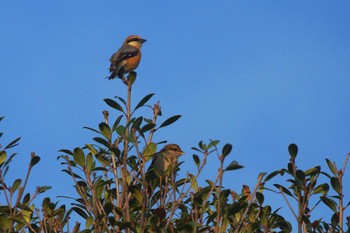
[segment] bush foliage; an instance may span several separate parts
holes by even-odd
[[[131,104],[132,86],[136,80],[136,73],[132,71],[124,82],[126,89],[126,98],[103,99],[112,112],[120,114],[116,119],[110,119],[108,110],[103,112],[104,120],[95,128],[85,127],[96,133],[93,142],[71,149],[61,149],[58,158],[63,168],[63,172],[71,178],[75,194],[72,206],[59,205],[59,198],[52,200],[48,197],[43,198],[41,206],[35,206],[34,200],[51,186],[38,186],[33,193],[26,193],[27,183],[32,168],[40,161],[40,157],[32,152],[25,179],[18,178],[11,184],[7,183],[6,175],[16,154],[10,152],[19,143],[20,137],[0,148],[0,232],[217,232],[292,232],[292,222],[295,227],[294,232],[349,232],[350,217],[344,217],[344,210],[349,206],[345,202],[343,190],[343,180],[349,155],[348,154],[341,169],[335,163],[327,159],[328,173],[317,166],[304,170],[299,170],[296,162],[298,146],[292,143],[288,148],[290,158],[286,167],[269,173],[258,174],[257,182],[250,187],[246,185],[237,190],[222,186],[224,174],[243,168],[237,161],[231,161],[229,156],[232,151],[232,144],[221,145],[218,140],[201,141],[193,149],[193,161],[198,171],[193,174],[188,172],[182,177],[176,175],[182,164],[176,164],[168,177],[149,172],[147,168],[154,155],[163,147],[164,141],[156,142],[153,139],[154,134],[177,121],[181,116],[177,115],[161,120],[162,115],[160,103],[148,105],[154,94],[148,94],[132,108]],[[270,205],[264,204],[270,192],[279,193],[295,218],[288,220],[279,213],[279,209],[274,210]],[[206,165],[207,158],[212,153],[220,161],[217,175],[203,184],[197,182]],[[318,209],[318,205],[326,205],[334,215],[314,220],[310,214]],[[81,222],[69,223],[69,217],[73,211],[81,217]],[[150,112],[149,116],[138,115],[140,108],[148,108]],[[278,176],[287,179],[282,184],[272,182]],[[326,178],[327,182],[320,184],[320,177]],[[335,195],[327,195],[331,189]],[[310,207],[311,200],[317,203]]]

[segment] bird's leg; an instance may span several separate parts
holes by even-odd
[[[129,81],[126,79],[124,75],[121,77],[122,82],[126,85],[128,86],[129,85]]]

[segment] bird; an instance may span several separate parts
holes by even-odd
[[[110,80],[118,77],[124,81],[124,74],[128,73],[134,70],[138,67],[141,57],[141,53],[140,48],[141,50],[142,45],[146,40],[137,35],[132,35],[127,37],[121,47],[111,56],[110,61],[111,62],[109,70],[111,74],[108,78]]]
[[[153,192],[158,185],[162,192],[161,203],[164,203],[164,198],[166,194],[164,193],[164,189],[163,185],[168,186],[168,181],[170,177],[174,186],[175,180],[175,169],[178,162],[179,157],[185,153],[182,150],[179,145],[175,144],[168,144],[153,156],[152,162],[148,170],[146,175],[148,182],[148,196],[150,197]]]
[[[179,145],[175,144],[170,144],[163,146],[165,147],[153,156],[152,162],[148,170],[149,172],[152,168],[159,176],[163,177],[169,174],[170,170],[174,169],[178,161],[178,157],[179,157],[185,153],[182,150]]]

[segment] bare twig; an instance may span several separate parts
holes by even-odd
[[[243,225],[245,218],[244,216],[246,216],[251,206],[255,199],[255,197],[259,187],[260,187],[262,183],[261,181],[263,177],[264,176],[260,175],[259,174],[257,183],[251,195],[253,195],[250,197],[252,197],[249,201],[248,205],[245,210],[239,223],[238,226],[234,232],[235,233],[241,232],[240,231],[243,226]]]
[[[202,171],[206,163],[207,155],[208,157],[208,153],[207,151],[204,155],[204,158],[200,167],[195,177],[191,182],[191,183],[185,192],[181,195],[179,199],[175,201],[175,199],[171,210],[166,224],[165,229],[167,229],[176,210],[178,205],[181,204],[182,200],[186,197],[188,193],[191,189],[194,183],[195,182],[196,182],[198,177]],[[204,201],[203,203],[205,203]]]
[[[153,118],[152,123],[155,124],[156,124],[157,117],[161,111],[160,103],[158,100],[157,104],[154,105],[153,110]],[[147,141],[146,148],[151,142],[155,131],[156,131],[154,127],[150,130],[150,133]]]

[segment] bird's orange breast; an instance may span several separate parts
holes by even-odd
[[[140,62],[141,56],[141,52],[139,51],[136,56],[131,57],[126,59],[126,61],[124,67],[125,67],[125,71],[126,73],[131,71],[137,68]]]

